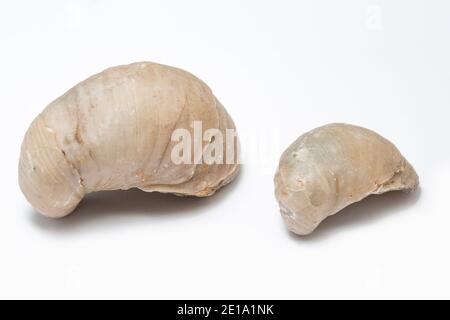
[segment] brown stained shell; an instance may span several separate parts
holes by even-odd
[[[225,137],[225,129],[236,129],[233,121],[206,84],[188,72],[175,68],[148,62],[143,62],[108,69],[82,82],[54,101],[34,120],[25,136],[22,146],[19,168],[19,183],[24,194],[33,207],[48,217],[62,217],[71,213],[86,194],[98,191],[137,188],[147,191],[155,191],[202,197],[211,195],[218,189],[231,181],[237,174],[239,166],[236,160],[233,164],[174,164],[171,160],[171,151],[174,144],[170,139],[174,130],[180,128],[188,129],[193,136],[192,122],[201,120],[204,131],[212,128],[220,130]]]
[[[344,208],[373,194],[379,194],[396,190],[413,190],[419,185],[419,178],[414,169],[393,144],[373,131],[363,128],[346,124],[330,124],[311,131],[303,135],[290,146],[283,154],[275,178],[276,197],[279,202],[282,216],[290,231],[300,235],[308,235],[327,217],[335,214]]]

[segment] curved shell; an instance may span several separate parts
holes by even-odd
[[[176,143],[171,140],[173,130],[182,128],[186,129],[194,136],[192,125],[194,121],[201,121],[204,130],[217,129],[225,135],[225,129],[235,129],[233,121],[205,83],[191,74],[179,69],[148,62],[142,62],[108,69],[82,82],[54,101],[33,121],[23,141],[19,167],[19,181],[21,189],[28,200],[39,212],[50,217],[62,217],[72,212],[84,196],[89,193],[104,190],[139,188],[145,191],[156,191],[181,195],[208,196],[233,179],[238,172],[239,166],[235,160],[233,164],[174,164],[171,160],[171,150]]]
[[[275,177],[276,196],[279,202],[282,216],[289,229],[296,234],[303,235],[310,234],[325,218],[338,212],[349,205],[359,201],[372,194],[380,194],[395,190],[413,190],[419,185],[419,179],[414,169],[393,144],[373,131],[352,125],[342,124],[330,124],[311,131],[303,135],[286,150],[281,158],[278,170]]]

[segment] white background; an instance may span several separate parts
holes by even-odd
[[[1,190],[0,213],[0,298],[269,298],[450,298],[450,210],[448,190],[450,175],[450,1],[424,0],[199,1],[59,1],[21,1],[0,3]],[[239,179],[214,197],[206,199],[185,199],[133,191],[104,193],[91,196],[68,218],[56,221],[41,217],[27,203],[18,187],[17,169],[21,140],[32,119],[50,102],[81,80],[108,67],[143,60],[159,62],[187,69],[208,83],[233,117],[242,134],[242,146],[248,155]],[[421,178],[421,190],[414,194],[391,194],[368,199],[325,221],[311,237],[301,238],[289,234],[283,224],[273,193],[273,175],[281,152],[302,133],[329,122],[346,122],[364,126],[377,131],[394,142],[416,168]]]

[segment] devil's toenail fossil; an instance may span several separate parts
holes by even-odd
[[[290,231],[300,235],[308,235],[327,217],[335,214],[344,208],[373,194],[379,194],[396,190],[413,190],[419,185],[419,179],[414,169],[393,144],[376,133],[367,129],[347,124],[330,124],[311,131],[303,135],[286,150],[281,158],[278,170],[275,177],[276,196],[279,202],[281,213]]]
[[[237,158],[211,164],[192,162],[174,163],[171,152],[178,143],[171,138],[175,129],[182,128],[192,134],[192,123],[201,122],[203,130],[225,135],[227,130],[235,129],[233,121],[206,84],[191,74],[179,69],[152,63],[144,62],[111,68],[82,82],[53,102],[34,120],[24,138],[19,167],[19,181],[21,189],[28,200],[39,212],[50,217],[62,217],[71,213],[86,194],[94,191],[137,188],[147,191],[154,191],[201,197],[211,195],[218,189],[231,181],[237,174],[239,167]],[[223,139],[216,139],[212,136],[208,139],[222,145]],[[201,157],[206,141],[200,140],[200,153]],[[223,148],[229,153],[230,144]]]

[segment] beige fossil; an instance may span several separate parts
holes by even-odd
[[[98,191],[137,188],[150,192],[159,192],[201,197],[210,195],[233,179],[239,171],[238,161],[228,164],[174,164],[171,160],[171,150],[176,143],[171,138],[174,129],[183,128],[192,132],[192,122],[201,121],[204,130],[217,129],[225,136],[226,129],[235,129],[233,121],[207,85],[191,74],[179,69],[148,62],[143,62],[108,69],[80,83],[50,104],[32,123],[26,134],[22,145],[19,169],[19,183],[24,194],[33,207],[48,217],[63,217],[72,212],[86,194]]]
[[[308,235],[327,217],[335,214],[344,208],[373,194],[381,194],[389,191],[400,190],[413,190],[419,185],[419,179],[414,169],[393,144],[376,133],[367,129],[347,124],[330,124],[311,131],[303,135],[290,146],[283,154],[275,178],[276,196],[279,202],[282,216],[290,231],[300,235]]]

